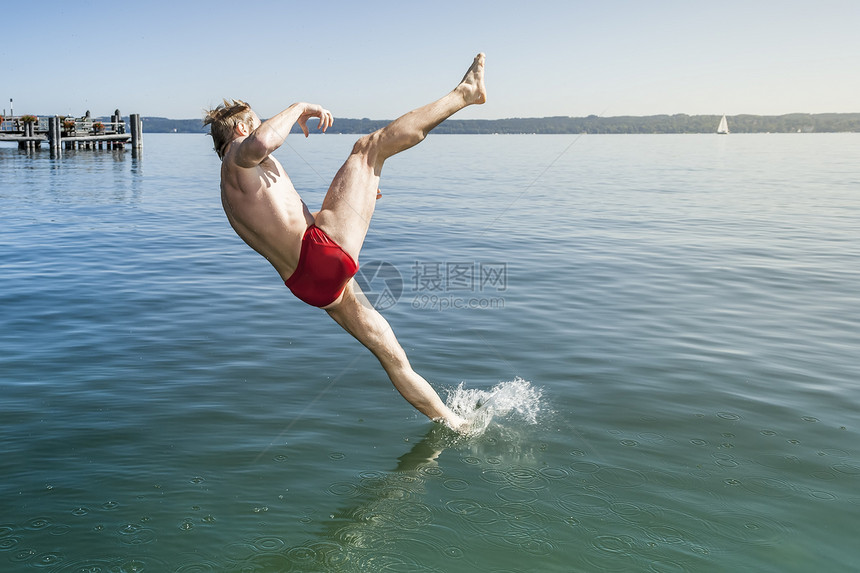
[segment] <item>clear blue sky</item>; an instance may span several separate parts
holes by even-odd
[[[604,115],[699,114],[860,112],[860,2],[854,0],[774,1],[584,1],[501,0],[484,2],[438,0],[422,2],[369,0],[292,2],[287,0],[183,1],[52,0],[29,2],[5,0],[2,7],[0,110],[13,98],[15,113],[108,115],[117,107],[125,113],[193,119],[223,96],[248,100],[263,116],[272,115],[296,100],[320,103],[339,117],[389,119],[442,94],[455,85],[477,51],[487,52],[488,105],[463,111],[460,118],[488,118]]]

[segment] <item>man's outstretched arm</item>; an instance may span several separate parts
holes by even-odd
[[[301,103],[295,103],[278,114],[262,123],[241,142],[235,161],[242,167],[252,167],[258,165],[269,155],[281,146],[290,132],[294,124],[298,123],[305,136],[309,135],[307,120],[312,117],[319,117],[319,128],[324,132],[333,124],[333,118],[332,113],[317,104]]]

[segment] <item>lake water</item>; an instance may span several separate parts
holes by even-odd
[[[846,571],[860,567],[855,531],[860,510],[860,134],[649,136],[435,136],[386,164],[379,205],[361,258],[363,283],[396,331],[414,366],[453,404],[494,414],[483,433],[462,439],[418,416],[393,389],[374,357],[319,311],[295,300],[266,262],[235,237],[220,208],[217,158],[205,136],[149,134],[141,158],[128,151],[66,151],[62,158],[0,146],[0,570],[81,572],[322,571]],[[318,208],[328,183],[356,139],[352,136],[294,137],[277,153],[311,208]]]

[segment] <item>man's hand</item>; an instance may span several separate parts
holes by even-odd
[[[319,118],[319,124],[318,129],[322,130],[323,134],[333,123],[333,117],[330,111],[327,110],[316,104],[304,104],[304,110],[297,121],[306,138],[309,136],[309,130],[306,124],[308,119],[312,117],[316,117]]]

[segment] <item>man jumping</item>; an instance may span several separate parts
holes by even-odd
[[[374,211],[381,171],[386,159],[421,142],[432,129],[456,112],[472,104],[483,104],[486,100],[484,81],[484,54],[478,54],[460,84],[441,99],[410,112],[377,131],[360,138],[333,180],[318,212],[311,213],[296,191],[281,164],[271,154],[283,144],[293,125],[297,123],[307,138],[308,134],[307,120],[315,116],[323,133],[334,123],[329,111],[316,104],[296,103],[263,123],[248,104],[239,100],[225,103],[206,113],[203,125],[209,125],[216,152],[221,159],[221,192],[222,204],[230,224],[243,240],[272,264],[295,296],[308,304],[322,308],[341,326],[376,356],[395,387],[408,402],[432,420],[442,422],[456,430],[465,430],[465,421],[449,409],[426,380],[414,371],[388,323],[375,309],[359,300],[360,291],[352,277],[358,272],[358,258]]]

